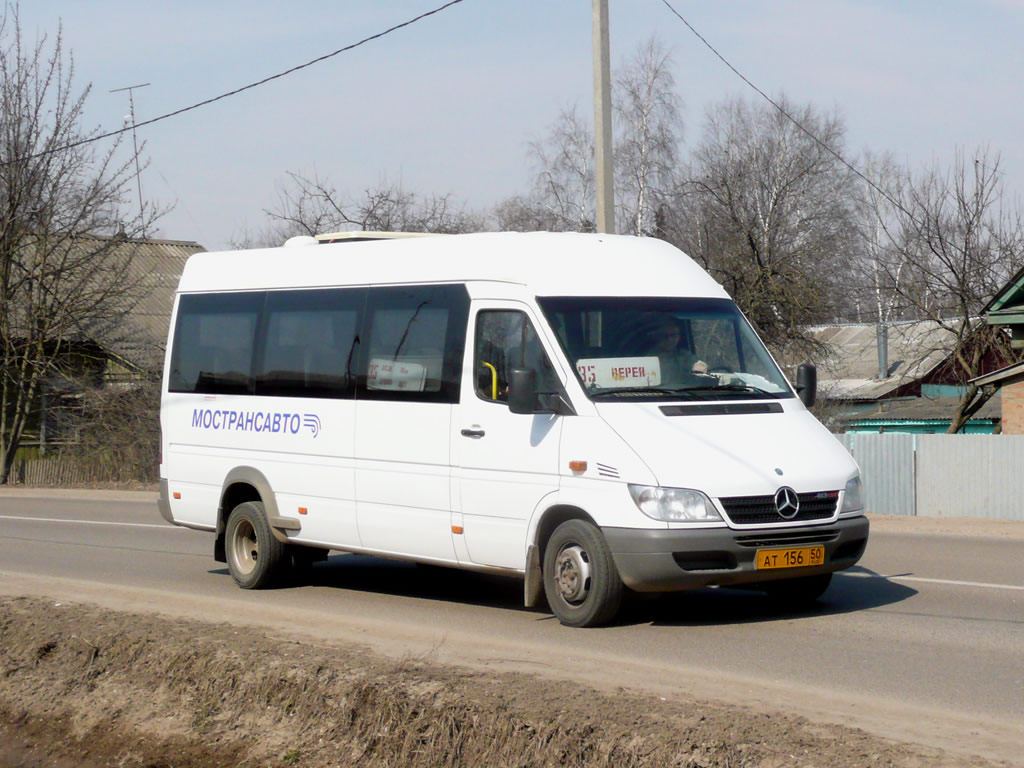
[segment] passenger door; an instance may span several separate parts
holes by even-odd
[[[527,528],[536,506],[547,496],[557,492],[559,447],[563,416],[550,414],[516,415],[509,412],[507,392],[509,370],[513,367],[531,367],[538,371],[538,391],[562,391],[562,375],[551,365],[551,357],[536,332],[536,322],[523,304],[508,302],[477,302],[471,320],[473,342],[467,351],[461,398],[453,425],[453,484],[458,504],[452,520],[453,529],[463,531],[456,541],[460,558],[476,564],[524,569]]]
[[[469,299],[463,285],[368,288],[363,337],[361,341],[355,428],[357,521],[362,547],[386,553],[447,562],[456,561],[450,525],[451,497],[450,441],[452,412],[459,397]]]

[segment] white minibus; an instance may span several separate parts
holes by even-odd
[[[160,512],[169,522],[215,534],[214,555],[243,589],[269,586],[336,551],[521,576],[528,607],[542,600],[563,624],[584,628],[613,620],[626,588],[641,592],[721,586],[753,587],[794,603],[816,600],[828,586],[833,572],[850,567],[863,555],[868,537],[857,464],[809,411],[816,385],[813,367],[802,366],[794,389],[724,289],[682,252],[657,239],[575,233],[484,233],[403,239],[321,242],[309,237],[290,247],[192,255],[180,277],[167,348],[161,410]]]

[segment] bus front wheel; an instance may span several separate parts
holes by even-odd
[[[623,593],[623,585],[604,537],[594,525],[584,520],[574,519],[563,522],[555,529],[546,545],[543,568],[544,591],[550,608],[562,624],[573,627],[592,627],[609,622],[618,613]]]

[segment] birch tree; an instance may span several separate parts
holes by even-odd
[[[683,129],[681,100],[675,90],[671,55],[653,38],[641,47],[616,81],[613,102],[618,125],[615,149],[615,172],[621,234],[658,235],[657,214],[674,185],[679,163],[679,146]]]
[[[590,124],[579,117],[575,105],[562,108],[558,117],[548,128],[544,136],[529,143],[528,154],[535,173],[532,188],[526,196],[513,197],[499,204],[495,212],[499,229],[522,231],[540,230],[594,232],[596,224],[593,132]]]

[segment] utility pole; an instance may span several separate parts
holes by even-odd
[[[593,0],[593,58],[595,125],[595,171],[597,232],[614,234],[615,230],[613,191],[612,136],[609,23],[608,0]]]
[[[135,125],[136,125],[133,94],[133,90],[137,88],[147,87],[151,83],[145,83],[117,89],[110,90],[111,93],[124,91],[127,90],[129,94],[130,112],[129,118],[131,122],[137,185],[140,215],[140,226],[144,228],[144,222],[143,203],[141,189],[141,175],[139,161],[139,155]],[[145,236],[144,229],[141,233],[144,238]]]

